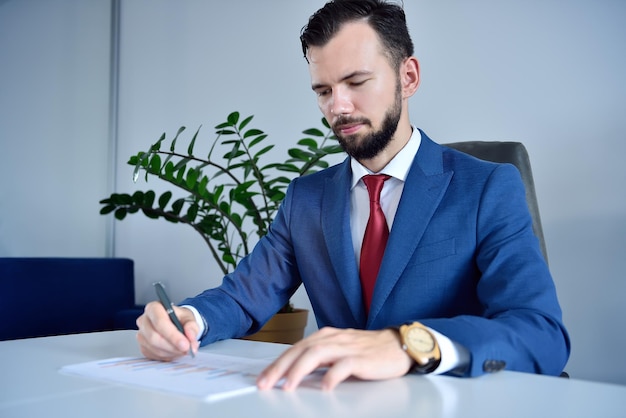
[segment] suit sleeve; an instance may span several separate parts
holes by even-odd
[[[437,318],[422,320],[424,324],[433,328],[466,347],[470,351],[471,360],[465,375],[475,376],[503,368],[534,373],[557,375],[563,370],[569,356],[570,348],[569,338],[562,322],[562,316],[553,281],[532,229],[532,224],[525,197],[524,188],[519,172],[511,165],[498,165],[492,172],[483,189],[477,214],[477,237],[476,264],[481,274],[477,283],[477,295],[483,310],[482,316],[464,315],[448,318]]]
[[[301,284],[301,280],[294,258],[289,228],[289,217],[293,186],[291,184],[267,235],[261,238],[250,254],[240,262],[234,272],[225,276],[220,287],[207,290],[192,298],[185,299],[181,304],[194,306],[206,321],[207,327],[201,341],[201,346],[220,340],[245,336],[257,331],[285,304]]]

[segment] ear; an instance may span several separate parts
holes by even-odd
[[[420,82],[419,63],[416,57],[409,57],[401,64],[399,77],[400,77],[403,98],[407,98],[412,96],[417,90],[419,86]]]

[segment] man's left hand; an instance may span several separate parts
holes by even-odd
[[[258,388],[263,390],[272,388],[283,379],[282,389],[289,391],[295,389],[307,375],[319,368],[327,368],[322,381],[322,389],[331,390],[351,376],[366,380],[382,380],[402,376],[408,372],[413,361],[401,347],[399,334],[396,330],[388,329],[377,331],[369,331],[349,329],[339,329],[327,327],[298,342],[286,351],[260,374],[257,381]]]

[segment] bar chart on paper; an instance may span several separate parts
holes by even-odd
[[[256,390],[256,377],[271,361],[271,359],[263,360],[244,358],[199,352],[195,358],[187,358],[170,362],[163,362],[137,357],[124,357],[101,360],[65,366],[61,369],[62,373],[77,375],[106,381],[139,386],[146,388],[200,398],[208,401],[212,401]]]

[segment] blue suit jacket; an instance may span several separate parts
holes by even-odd
[[[202,343],[249,334],[256,331],[282,306],[301,284],[305,286],[319,327],[328,326],[374,330],[418,320],[468,348],[471,354],[471,364],[465,375],[479,375],[504,361],[507,369],[549,374],[560,374],[569,356],[569,340],[561,319],[561,312],[552,279],[533,232],[522,181],[517,169],[512,165],[488,163],[434,143],[422,132],[422,141],[407,178],[376,284],[369,316],[364,308],[357,264],[354,255],[349,221],[351,172],[349,161],[314,174],[293,180],[269,233],[231,275],[225,277],[222,285],[183,302],[194,305],[208,321],[208,331]]]

